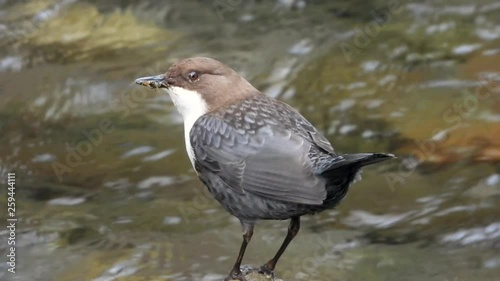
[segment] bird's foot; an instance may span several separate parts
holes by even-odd
[[[244,275],[239,269],[237,270],[233,269],[229,274],[224,280],[225,281],[231,281],[235,280],[242,281],[247,281],[247,280]]]
[[[264,275],[272,280],[274,280],[274,271],[268,268],[267,264],[262,266],[261,266],[258,271],[259,273],[264,274]]]

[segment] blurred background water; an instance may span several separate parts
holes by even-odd
[[[397,160],[367,169],[338,208],[305,219],[300,234],[286,252],[277,269],[277,275],[285,280],[457,281],[466,280],[500,281],[500,5],[499,1],[377,0],[182,1],[178,0],[110,1],[58,0],[2,1],[0,5],[0,176],[3,187],[9,172],[17,173],[17,274],[9,274],[5,262],[0,263],[0,280],[221,280],[229,272],[241,240],[240,225],[212,200],[194,174],[185,154],[181,121],[166,95],[131,84],[135,77],[163,73],[172,62],[189,56],[211,56],[228,64],[269,95],[290,103],[322,130],[340,152],[382,151],[398,154]],[[285,235],[287,222],[263,222],[258,225],[244,263],[259,265],[273,255]],[[1,229],[0,257],[6,261],[8,230]],[[0,204],[6,210],[6,189],[2,187]],[[0,211],[0,219],[5,222],[6,212]]]

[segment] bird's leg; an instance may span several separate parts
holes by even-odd
[[[239,280],[243,281],[245,280],[244,276],[243,276],[240,268],[243,257],[247,246],[250,241],[253,234],[253,229],[254,225],[253,223],[241,222],[243,230],[243,239],[238,256],[232,270],[231,271],[229,275],[225,280],[225,281],[234,280]]]
[[[291,219],[286,237],[278,251],[275,256],[260,268],[260,272],[270,275],[272,275],[276,265],[279,259],[289,244],[299,231],[300,227],[300,217],[293,217]]]

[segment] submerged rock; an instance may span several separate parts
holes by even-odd
[[[18,38],[27,48],[34,49],[32,53],[41,54],[48,61],[75,61],[109,59],[122,53],[150,44],[171,39],[178,37],[175,33],[151,24],[142,23],[130,10],[122,11],[118,10],[109,14],[102,14],[95,6],[84,3],[76,3],[69,5],[56,5],[57,9],[50,10],[55,16],[45,17],[41,20],[36,20],[40,11],[49,10],[44,6],[34,6],[32,2],[18,4],[12,8],[13,14],[19,14],[14,11],[24,11],[26,6],[30,7],[29,11],[39,11],[33,13],[33,19],[29,20],[31,27],[21,31],[22,37]]]

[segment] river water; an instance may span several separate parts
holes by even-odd
[[[336,149],[342,153],[375,151],[395,153],[398,159],[365,169],[362,181],[355,184],[338,208],[304,219],[301,230],[284,255],[275,273],[284,280],[459,281],[465,280],[500,281],[500,9],[499,1],[374,1],[161,1],[157,0],[133,1],[34,0],[30,1],[0,1],[0,179],[6,184],[8,173],[16,172],[16,274],[8,273],[9,264],[0,263],[0,280],[222,280],[231,268],[241,241],[240,224],[212,200],[196,177],[185,153],[181,119],[165,94],[132,84],[135,78],[164,72],[173,61],[190,56],[213,56],[234,68],[262,91],[296,107],[331,140]],[[259,222],[243,263],[257,266],[268,260],[278,248],[286,232],[287,221]],[[4,261],[10,249],[6,242],[11,232],[0,229],[0,253]],[[0,190],[2,207],[6,209],[7,191]],[[8,213],[0,211],[0,219],[5,222]]]

